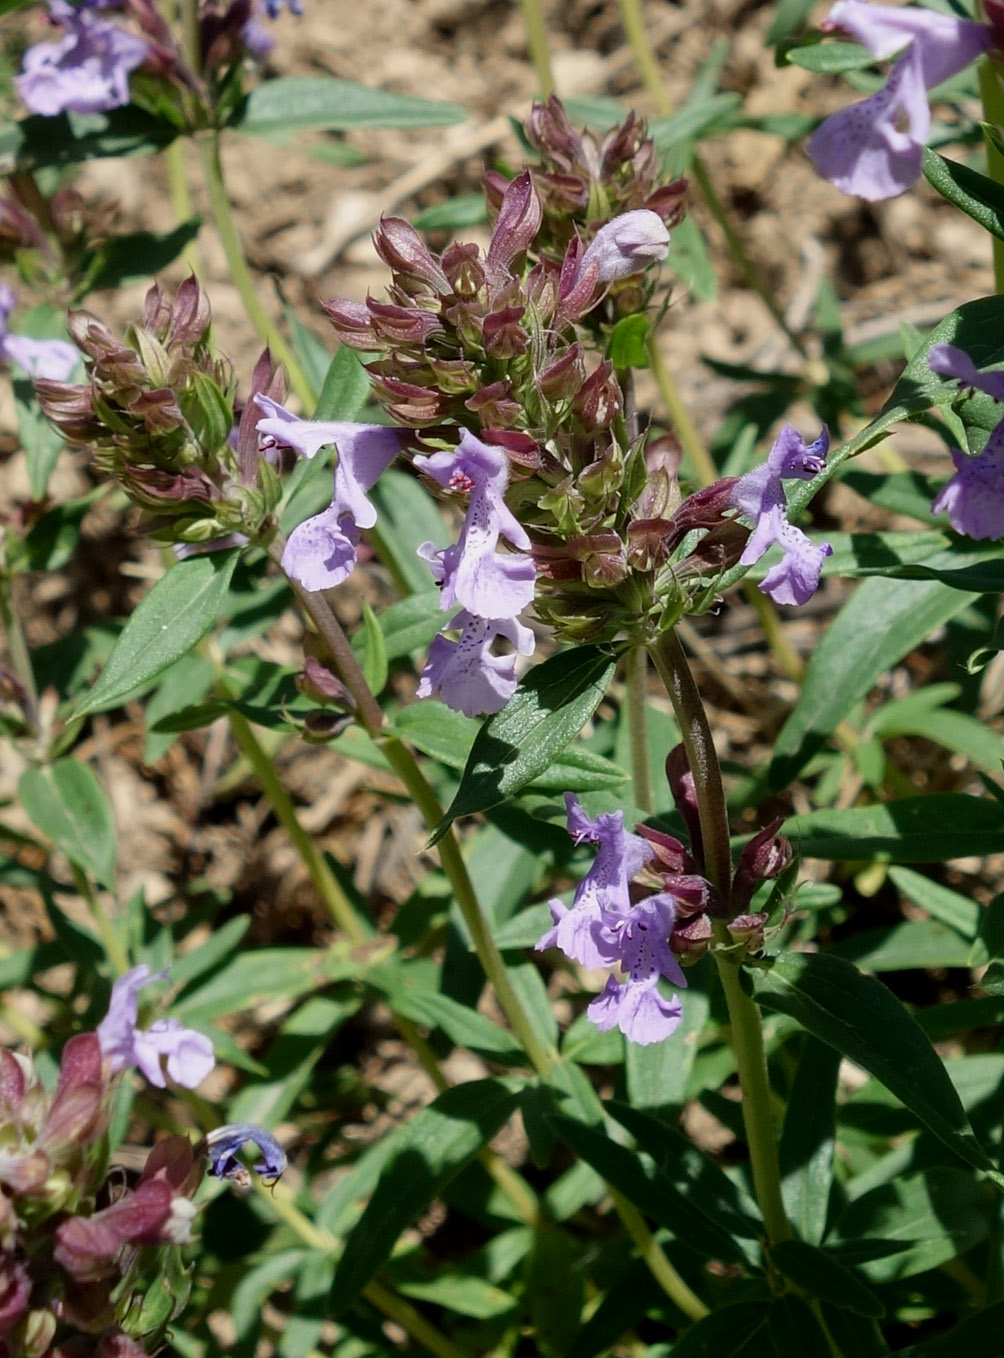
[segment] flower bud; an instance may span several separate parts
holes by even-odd
[[[743,848],[732,886],[732,899],[733,909],[741,911],[747,907],[759,883],[776,877],[790,865],[793,855],[790,841],[778,832],[782,822],[778,817],[761,829]]]
[[[527,169],[507,186],[501,204],[498,218],[487,251],[487,258],[489,265],[506,267],[533,242],[542,222],[542,207],[534,187],[531,172]]]
[[[574,408],[586,432],[597,432],[607,429],[623,408],[623,396],[609,360],[605,360],[581,386],[575,398]]]
[[[394,273],[396,281],[410,293],[415,293],[417,285],[424,285],[438,294],[447,294],[450,290],[445,274],[413,227],[400,217],[383,217],[373,236],[373,244],[380,258]]]
[[[371,350],[376,348],[376,338],[369,310],[364,304],[342,299],[336,299],[332,301],[322,301],[321,305],[328,317],[339,340],[353,348],[363,350]]]
[[[525,352],[530,342],[530,337],[520,323],[526,311],[525,306],[505,306],[488,314],[484,319],[482,329],[482,341],[486,353],[495,359],[508,359],[517,357]]]
[[[610,282],[644,270],[651,264],[665,259],[669,250],[670,236],[660,217],[650,210],[638,209],[621,215],[606,223],[599,231],[586,250],[581,267],[586,269],[591,261],[595,263],[598,277],[602,282]]]

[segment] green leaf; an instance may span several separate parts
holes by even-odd
[[[356,421],[370,397],[370,378],[357,355],[349,346],[341,345],[331,360],[322,386],[313,418],[322,421]]]
[[[687,143],[713,136],[718,132],[728,130],[734,125],[734,117],[741,105],[741,97],[733,91],[711,95],[706,98],[690,101],[675,113],[653,120],[649,126],[649,132],[659,152],[663,153]]]
[[[362,670],[368,686],[373,694],[378,695],[382,692],[387,682],[388,674],[388,660],[382,631],[376,617],[367,601],[363,600],[362,604],[363,620],[363,647]]]
[[[519,1096],[512,1081],[489,1079],[472,1081],[444,1092],[422,1111],[394,1138],[393,1153],[385,1164],[375,1190],[361,1217],[346,1239],[330,1297],[331,1311],[337,1315],[353,1303],[371,1278],[387,1260],[399,1235],[420,1216],[427,1206],[497,1133],[516,1109]]]
[[[818,74],[836,74],[865,68],[875,64],[876,58],[866,49],[856,43],[836,41],[823,43],[814,43],[788,48],[784,54],[786,62]]]
[[[999,851],[1004,833],[1004,806],[994,799],[972,797],[960,794],[934,794],[845,809],[824,809],[788,819],[783,832],[792,839],[802,856],[834,860],[866,860],[877,856],[897,863],[931,863],[972,856],[984,857]]]
[[[744,1260],[744,1252],[725,1227],[709,1217],[696,1204],[698,1196],[695,1192],[693,1201],[682,1193],[649,1159],[612,1140],[601,1127],[591,1126],[571,1117],[555,1116],[551,1120],[562,1139],[613,1188],[635,1205],[649,1218],[672,1232],[679,1243],[702,1257],[737,1262]]]
[[[688,216],[675,226],[672,233],[672,246],[668,261],[671,270],[697,301],[712,301],[717,294],[717,275],[703,234],[693,218]]]
[[[788,1241],[772,1246],[770,1253],[771,1261],[788,1278],[809,1295],[865,1317],[880,1318],[885,1315],[885,1307],[868,1286],[850,1269],[824,1250],[800,1241]]]
[[[844,1243],[840,1253],[845,1260],[857,1259],[859,1268],[871,1282],[884,1283],[926,1271],[959,1256],[986,1237],[995,1208],[995,1193],[988,1184],[978,1185],[968,1173],[954,1168],[939,1166],[909,1177],[898,1177],[867,1192],[850,1204],[834,1226],[833,1244]],[[866,1258],[871,1242],[900,1246],[877,1258]]]
[[[644,314],[636,313],[621,318],[615,325],[610,335],[607,348],[607,355],[616,370],[621,371],[630,368],[648,368],[647,342],[649,330],[648,321]]]
[[[924,175],[935,190],[949,202],[959,208],[995,237],[1004,240],[1004,188],[993,180],[955,161],[947,159],[925,146],[923,153]]]
[[[19,796],[25,811],[34,824],[77,866],[103,886],[114,888],[117,853],[114,824],[109,803],[97,779],[89,767],[75,759],[65,758],[47,767],[36,767],[25,770],[19,782]]]
[[[789,1218],[803,1240],[818,1245],[824,1237],[833,1173],[833,1154],[835,1138],[834,1108],[841,1055],[837,1050],[807,1035],[787,1104],[779,1151],[783,1201]]]
[[[764,1358],[768,1355],[775,1356],[777,1352],[767,1337],[769,1310],[766,1302],[741,1302],[721,1307],[686,1328],[672,1346],[672,1358]]]
[[[435,989],[422,985],[423,968],[407,963],[390,963],[373,969],[368,978],[369,983],[386,995],[392,1009],[411,1021],[433,1028],[439,1027],[456,1045],[466,1047],[492,1060],[519,1063],[524,1060],[523,1050],[510,1033],[482,1014]]]
[[[869,579],[860,585],[825,631],[810,660],[799,700],[778,736],[769,774],[770,785],[779,790],[793,781],[839,723],[868,692],[881,674],[919,644],[930,632],[969,605],[966,596],[941,583]]]
[[[194,557],[178,562],[157,582],[128,619],[97,682],[76,708],[76,716],[107,710],[152,681],[196,645],[214,624],[224,600],[240,553],[236,551]]]
[[[267,135],[277,130],[287,132],[294,129],[346,130],[352,128],[384,128],[407,129],[448,126],[465,121],[467,114],[459,105],[390,92],[327,76],[289,76],[264,82],[251,91],[231,119],[231,125],[246,135]]]
[[[8,126],[0,136],[0,174],[14,171],[34,171],[42,168],[77,164],[90,159],[152,153],[163,149],[178,136],[179,128],[130,105],[105,112],[82,115],[64,114],[53,116],[32,115]]]
[[[487,208],[483,192],[457,195],[423,209],[411,218],[412,224],[420,233],[442,230],[453,231],[483,225],[487,220]]]
[[[201,218],[193,217],[180,224],[170,232],[162,233],[142,231],[111,238],[99,246],[87,269],[86,290],[115,289],[126,283],[147,279],[167,268],[198,235],[201,228]]]
[[[606,690],[617,661],[595,646],[578,646],[555,655],[529,672],[504,708],[485,722],[475,741],[456,796],[431,840],[437,842],[456,818],[492,807],[512,796],[546,771],[556,755],[571,742],[594,712]]]
[[[867,1070],[908,1107],[923,1124],[964,1160],[980,1168],[989,1168],[989,1160],[975,1138],[955,1087],[925,1034],[892,993],[876,979],[862,975],[853,965],[831,955],[790,953],[777,956],[769,968],[750,972],[755,999],[762,1005],[797,1019],[807,1031]]]

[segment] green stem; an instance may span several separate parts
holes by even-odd
[[[373,933],[363,925],[351,902],[334,875],[325,858],[299,820],[294,803],[279,777],[269,756],[262,747],[245,717],[232,706],[228,712],[228,718],[235,741],[252,768],[263,792],[305,866],[335,925],[354,942],[364,942]]]
[[[732,958],[732,938],[725,923],[715,919],[713,926],[717,945],[714,954],[728,1009],[731,1037],[742,1094],[742,1113],[751,1160],[754,1188],[771,1244],[792,1238],[792,1231],[783,1206],[775,1129],[773,1123],[767,1067],[759,1009],[742,989],[739,968]],[[720,769],[704,707],[678,638],[670,631],[652,643],[651,652],[675,709],[695,784],[704,850],[706,875],[728,901],[732,870],[727,813]]]
[[[113,923],[91,882],[83,870],[71,862],[71,869],[75,885],[86,905],[101,939],[107,956],[117,976],[123,976],[130,968],[130,962],[125,948],[116,931]]]
[[[689,1287],[668,1261],[660,1246],[646,1226],[639,1210],[615,1190],[611,1189],[611,1196],[624,1225],[653,1276],[670,1298],[686,1316],[696,1321],[709,1314],[709,1309]]]
[[[182,39],[182,49],[186,60],[193,73],[197,76],[201,76],[201,47],[199,25],[199,14],[200,0],[180,0]]]
[[[286,369],[292,387],[308,412],[312,410],[316,395],[287,342],[269,319],[258,297],[254,282],[247,264],[243,247],[224,183],[220,153],[220,135],[216,131],[199,135],[196,139],[201,154],[209,202],[233,283],[237,289],[249,318],[275,357]]]
[[[6,639],[7,653],[12,672],[23,687],[30,710],[24,712],[30,726],[37,729],[39,717],[39,705],[37,688],[30,651],[19,614],[14,605],[12,594],[13,581],[7,576],[0,576],[0,620]]]
[[[990,60],[984,59],[980,64],[978,72],[979,86],[985,121],[1004,130],[1004,88],[997,70]],[[991,179],[1000,184],[1004,184],[1004,157],[992,141],[985,136],[985,145],[988,172]],[[993,264],[995,289],[997,293],[1004,293],[1004,241],[992,235]]]
[[[554,91],[554,82],[550,62],[547,38],[547,32],[540,0],[521,0],[529,50],[537,76],[541,97],[546,100]]]
[[[655,334],[650,332],[647,345],[651,370],[662,400],[684,453],[689,460],[698,481],[703,485],[709,485],[719,478],[719,472],[706,449],[690,414],[683,401],[676,383],[664,361]]]
[[[393,1293],[374,1278],[363,1289],[363,1296],[382,1313],[402,1327],[421,1346],[439,1358],[468,1358],[467,1352],[455,1344],[438,1330],[416,1309]],[[321,1253],[330,1255],[336,1252],[338,1243],[332,1234],[317,1227],[294,1203],[292,1191],[282,1182],[267,1188],[256,1179],[255,1187],[273,1214],[277,1217],[310,1248]]]
[[[646,713],[647,683],[647,652],[643,646],[636,646],[628,651],[625,658],[627,703],[634,799],[637,807],[648,814],[654,810],[649,757]]]
[[[727,248],[747,284],[760,298],[776,323],[801,355],[806,356],[805,344],[792,330],[772,294],[760,270],[752,258],[716,192],[701,158],[696,153],[692,156],[690,170],[711,215],[723,234]],[[669,116],[673,110],[662,80],[653,50],[646,37],[640,0],[618,0],[623,27],[645,87],[662,117]]]
[[[177,138],[165,148],[165,159],[173,211],[179,225],[192,219],[194,209],[186,171],[186,144],[182,138]],[[197,240],[193,239],[186,244],[183,251],[183,259],[194,276],[202,278],[202,264]]]

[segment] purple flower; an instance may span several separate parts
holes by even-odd
[[[146,41],[83,9],[55,0],[50,6],[50,16],[66,31],[57,41],[36,44],[25,53],[22,74],[16,81],[22,101],[31,112],[48,116],[65,112],[88,113],[108,110],[129,103],[129,73],[144,61],[149,50]]]
[[[760,559],[773,544],[779,545],[784,553],[782,561],[770,569],[759,587],[778,604],[804,604],[817,589],[823,559],[833,551],[827,542],[817,547],[801,531],[787,521],[786,500],[781,482],[785,479],[811,479],[823,469],[830,437],[825,425],[815,443],[807,445],[792,425],[785,425],[779,434],[766,461],[741,478],[732,489],[730,503],[744,515],[754,521],[754,530],[740,559],[741,565],[751,565]]]
[[[874,201],[902,194],[922,173],[922,149],[931,129],[927,91],[968,65],[992,44],[990,27],[925,9],[865,4],[864,0],[839,0],[822,26],[825,31],[841,31],[860,41],[878,60],[903,52],[892,68],[886,86],[874,95],[827,118],[809,140],[806,149],[818,172],[846,193]]]
[[[620,982],[610,975],[603,991],[587,1008],[587,1014],[601,1032],[618,1026],[627,1039],[643,1046],[670,1037],[682,1018],[682,1005],[677,995],[668,1000],[658,990],[658,977],[663,976],[683,988],[687,981],[667,942],[675,921],[674,899],[666,892],[646,899],[631,908],[619,919],[606,923],[600,931],[601,937],[609,946],[608,962],[619,964],[626,977]]]
[[[329,508],[299,525],[290,535],[282,556],[282,568],[311,592],[330,588],[344,581],[354,567],[361,529],[372,527],[377,521],[376,509],[366,494],[401,449],[402,431],[385,426],[332,421],[308,421],[297,418],[271,398],[259,393],[254,399],[267,416],[255,425],[262,438],[263,453],[277,444],[293,448],[310,459],[323,447],[334,444],[339,454],[334,476],[334,495]]]
[[[75,346],[68,342],[56,339],[42,340],[7,332],[7,320],[16,303],[15,294],[8,284],[0,284],[0,359],[13,362],[23,369],[32,379],[68,380],[79,360],[79,354]]]
[[[1000,421],[992,432],[982,452],[976,456],[970,456],[960,450],[951,451],[956,473],[939,492],[932,505],[933,513],[946,512],[952,526],[957,532],[977,540],[993,540],[1004,537],[1004,421]],[[998,401],[1004,401],[1004,371],[980,372],[962,349],[951,345],[932,346],[928,357],[929,367],[936,373],[958,379],[964,388],[980,390]]]
[[[265,8],[269,18],[273,20],[278,18],[284,7],[288,6],[289,12],[296,16],[302,16],[303,12],[301,0],[265,0]]]
[[[134,1064],[150,1083],[161,1088],[166,1086],[160,1058],[166,1057],[167,1073],[175,1083],[190,1088],[196,1087],[213,1069],[215,1061],[211,1042],[206,1036],[183,1026],[175,1019],[157,1019],[147,1031],[137,1029],[138,992],[154,980],[164,979],[166,973],[152,974],[147,964],[140,964],[114,982],[108,1013],[97,1028],[102,1054],[109,1062],[112,1073]]]
[[[201,1145],[210,1161],[208,1173],[212,1176],[234,1180],[239,1183],[246,1183],[248,1179],[247,1171],[237,1158],[237,1154],[247,1142],[255,1144],[263,1158],[252,1167],[257,1174],[276,1180],[283,1174],[287,1166],[287,1158],[282,1148],[271,1133],[256,1124],[225,1124],[208,1133]]]
[[[556,898],[549,903],[554,924],[536,945],[538,951],[555,945],[570,958],[588,967],[611,965],[610,947],[600,932],[608,919],[616,919],[630,911],[629,881],[654,855],[654,849],[643,839],[623,828],[623,812],[601,813],[594,819],[588,818],[574,793],[565,793],[568,831],[575,843],[591,842],[600,846],[593,865],[576,889],[571,910]]]
[[[460,630],[459,639],[452,640],[442,634],[433,639],[417,692],[419,698],[430,697],[438,692],[447,706],[470,717],[498,712],[513,694],[517,685],[515,654],[496,655],[490,650],[497,636],[507,639],[520,655],[530,655],[534,647],[533,633],[514,618],[484,619],[462,610],[448,624],[449,630]]]
[[[586,250],[579,265],[578,277],[582,277],[591,264],[595,266],[598,281],[609,282],[642,271],[651,264],[665,259],[669,251],[670,235],[661,218],[650,209],[636,209],[615,217],[600,229]]]
[[[464,525],[457,543],[439,552],[429,543],[420,550],[442,587],[442,607],[447,610],[459,603],[472,614],[485,619],[512,618],[533,600],[536,570],[530,558],[499,554],[495,549],[501,535],[514,546],[527,550],[531,544],[526,532],[502,500],[508,481],[508,463],[504,450],[482,442],[464,429],[457,449],[414,458],[415,465],[447,489],[471,494]]]

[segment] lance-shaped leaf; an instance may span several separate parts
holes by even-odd
[[[612,676],[616,661],[596,646],[580,646],[560,653],[531,670],[504,708],[485,722],[475,740],[457,794],[431,840],[436,842],[458,816],[472,814],[499,804],[542,775],[557,756],[572,740],[596,709]]]
[[[347,1237],[330,1296],[331,1309],[336,1315],[352,1304],[373,1275],[384,1265],[402,1231],[416,1220],[443,1188],[460,1172],[503,1126],[518,1105],[518,1085],[510,1080],[477,1080],[446,1091],[412,1120],[397,1139],[392,1157],[385,1163],[374,1193],[358,1222]]]
[[[989,1157],[976,1140],[955,1087],[925,1033],[901,1004],[882,983],[859,972],[852,964],[832,955],[788,953],[774,958],[771,967],[752,972],[754,997],[762,1006],[793,1016],[812,1034],[870,1072],[962,1159],[984,1170],[990,1169]]]
[[[111,709],[153,680],[197,644],[216,621],[240,554],[236,551],[197,556],[177,563],[154,585],[127,622],[98,681],[77,707],[76,717]]]
[[[97,779],[88,766],[72,758],[65,758],[46,768],[28,768],[20,778],[19,793],[23,807],[34,824],[78,867],[101,884],[110,887],[114,885],[117,850],[114,823],[108,801]]]

